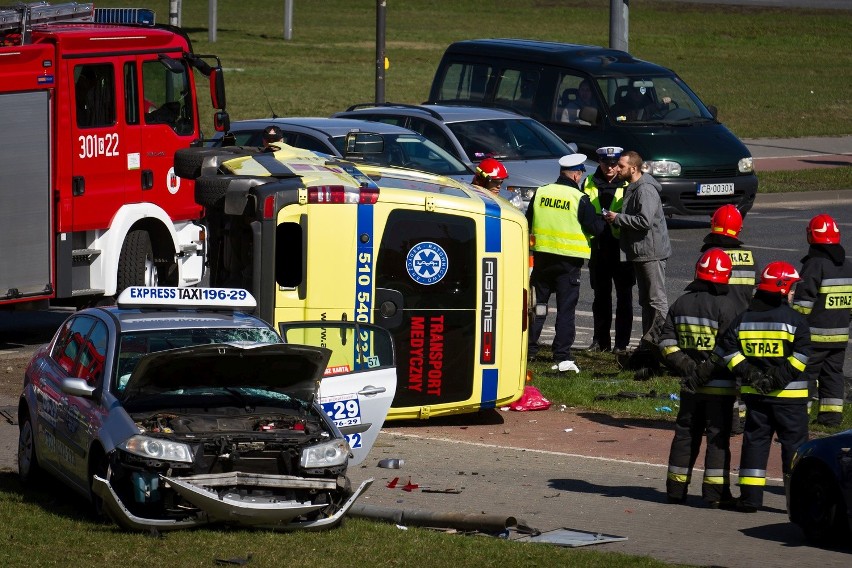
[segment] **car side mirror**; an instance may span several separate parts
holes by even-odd
[[[713,105],[708,105],[707,108],[711,114],[711,116],[715,119],[717,119],[718,111],[717,107]]]
[[[94,392],[98,389],[88,384],[87,381],[81,378],[64,378],[61,383],[61,388],[62,392],[69,395],[87,398],[93,398]]]

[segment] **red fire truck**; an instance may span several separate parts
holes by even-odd
[[[41,2],[0,9],[0,304],[0,308],[40,307],[49,302],[81,306],[111,296],[132,285],[190,286],[200,282],[205,270],[206,245],[201,206],[195,203],[193,182],[174,175],[174,151],[197,143],[201,139],[194,71],[209,77],[216,129],[227,124],[222,70],[218,57],[193,54],[189,39],[180,28],[153,24],[151,11],[143,10],[98,11],[100,21],[118,21],[144,13],[146,24],[128,23],[104,24],[96,21],[93,4]]]

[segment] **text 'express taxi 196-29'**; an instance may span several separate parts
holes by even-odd
[[[526,218],[508,201],[467,183],[406,168],[374,166],[359,157],[382,150],[381,138],[355,130],[346,136],[346,160],[277,143],[274,153],[251,147],[183,148],[174,157],[177,174],[195,179],[196,200],[208,210],[212,285],[249,287],[258,300],[258,314],[278,326],[303,320],[372,322],[392,332],[398,359],[396,392],[388,419],[419,418],[474,411],[510,403],[521,395],[525,384],[529,287],[529,239]]]
[[[161,288],[127,287],[113,306],[86,309],[69,316],[49,343],[38,350],[27,368],[19,408],[19,474],[24,483],[35,483],[45,472],[69,485],[124,528],[135,530],[186,528],[215,522],[289,530],[335,526],[372,479],[353,491],[346,474],[348,466],[364,460],[388,412],[396,381],[392,340],[387,331],[367,324],[304,322],[288,333],[288,343],[266,322],[248,313],[256,309],[256,300],[247,290],[228,288]],[[333,336],[328,349],[294,341]],[[356,337],[368,339],[372,351],[352,350]]]

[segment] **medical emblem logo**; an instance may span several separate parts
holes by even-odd
[[[448,268],[448,260],[447,255],[443,248],[436,244],[431,242],[422,242],[411,248],[407,256],[406,265],[407,270],[410,276],[415,282],[426,285],[434,284],[438,282],[446,275]]]

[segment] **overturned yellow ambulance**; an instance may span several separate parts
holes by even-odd
[[[288,322],[312,320],[371,322],[389,330],[393,335],[398,373],[397,387],[388,419],[410,419],[477,411],[507,404],[522,395],[526,374],[528,283],[528,231],[525,216],[510,203],[466,183],[407,169],[372,166],[282,145],[273,153],[244,147],[183,149],[174,158],[177,175],[196,179],[196,200],[206,208],[209,231],[210,286],[238,286],[250,289],[258,302],[257,314],[279,328]],[[331,327],[328,334],[318,333],[313,341],[322,345],[337,340]],[[366,336],[351,347],[368,356],[372,348]],[[335,361],[330,361],[328,373],[333,373]]]

